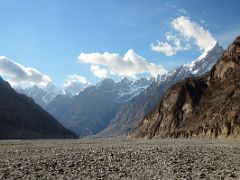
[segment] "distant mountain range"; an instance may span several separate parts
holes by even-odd
[[[231,137],[236,137],[240,136],[240,37],[237,37],[235,41],[231,44],[218,61],[212,68],[210,72],[199,77],[195,77],[187,78],[169,88],[152,112],[145,117],[138,127],[136,132],[131,137],[146,137],[150,138],[157,137],[208,137],[212,138]]]
[[[0,139],[24,139],[47,138],[73,138],[77,137],[74,133],[62,126],[55,118],[45,111],[30,98],[25,95],[20,94],[16,93],[14,89],[10,85],[9,83],[5,81],[0,77]]]
[[[66,95],[60,95],[56,97],[53,101],[48,104],[45,108],[49,112],[68,128],[72,130],[81,136],[85,136],[94,135],[106,128],[110,121],[116,114],[119,110],[123,103],[128,101],[137,95],[142,91],[149,86],[154,79],[150,79],[142,78],[138,80],[130,80],[125,78],[118,82],[115,82],[110,79],[105,79],[99,82],[98,84],[90,86],[86,88],[77,95],[71,97]]]
[[[89,86],[91,84],[87,83],[76,82],[72,82],[62,87],[64,88],[60,88],[56,86],[52,83],[49,84],[45,87],[41,87],[36,85],[29,87],[25,87],[25,88],[17,86],[13,88],[19,93],[24,94],[34,99],[35,102],[44,108],[47,104],[54,100],[57,95],[63,95],[72,96],[76,95],[80,92],[85,88]]]
[[[38,87],[34,87],[27,89],[17,89],[17,91],[25,94],[31,97],[65,126],[81,136],[87,136],[108,137],[125,135],[134,131],[145,116],[156,106],[160,99],[170,86],[187,77],[198,76],[210,70],[224,51],[222,47],[217,44],[207,52],[203,53],[201,56],[191,63],[185,64],[176,68],[167,74],[149,79],[143,78],[136,80],[132,80],[125,78],[118,82],[115,82],[110,79],[105,79],[94,85],[90,85],[86,87],[75,88],[75,92],[81,92],[79,93],[64,93],[56,88],[52,87],[48,89],[43,89]]]
[[[14,87],[14,88],[18,93],[23,94],[24,94],[29,97],[33,98],[36,103],[43,107],[54,99],[58,94],[62,94],[63,92],[55,86],[52,84],[50,84],[46,87],[40,87],[36,85],[31,87],[21,88],[23,87]]]

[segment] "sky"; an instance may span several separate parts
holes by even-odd
[[[109,0],[20,0],[0,0],[0,75],[11,82],[11,84],[24,86],[37,84],[44,85],[51,83],[61,86],[74,82],[87,83],[95,83],[102,79],[108,77],[117,80],[123,77],[136,78],[154,76],[158,74],[163,74],[177,66],[192,61],[210,48],[217,42],[225,48],[231,43],[236,36],[240,34],[240,0],[204,0],[198,1],[180,0],[123,0],[119,1]]]

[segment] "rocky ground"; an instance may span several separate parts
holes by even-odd
[[[26,141],[0,141],[0,179],[94,179],[188,179],[240,179],[240,140],[215,140],[177,139],[161,139],[159,140],[48,140]]]

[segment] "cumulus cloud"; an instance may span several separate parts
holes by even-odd
[[[216,41],[209,31],[204,29],[204,28],[195,22],[192,22],[189,17],[184,16],[180,16],[172,21],[171,24],[172,26],[175,30],[180,32],[186,39],[190,39],[192,38],[195,42],[195,43],[199,48],[199,49],[204,51],[208,49],[216,44]]]
[[[0,56],[0,75],[4,77],[9,81],[11,85],[16,86],[33,86],[31,85],[45,86],[52,82],[51,78],[48,76],[43,74],[36,69],[28,67],[26,67],[7,58],[8,57]]]
[[[183,38],[180,37],[171,33],[172,32],[167,32],[166,35],[167,42],[156,41],[158,42],[154,44],[154,43],[151,44],[151,48],[153,51],[165,53],[164,54],[167,56],[171,56],[175,55],[178,51],[183,51],[187,50],[191,48],[191,45],[188,43],[183,43]]]
[[[91,68],[90,68],[94,75],[101,78],[106,77],[110,75],[126,76],[134,78],[136,78],[138,74],[147,73],[153,76],[157,76],[159,74],[164,74],[167,72],[161,65],[157,65],[149,62],[145,59],[142,57],[138,55],[131,49],[126,52],[124,56],[122,57],[118,54],[114,53],[110,53],[106,52],[102,54],[100,53],[91,53],[89,54],[81,53],[78,58],[80,63],[81,62],[91,64]]]
[[[155,44],[151,44],[151,48],[152,50],[157,52],[161,52],[165,53],[166,56],[171,56],[175,54],[176,54],[176,52],[172,46],[167,42],[163,42],[157,41],[157,43]]]
[[[85,77],[75,74],[71,75],[68,75],[66,81],[65,79],[64,87],[68,86],[74,83],[87,84],[89,83],[86,79]]]
[[[97,65],[91,65],[90,69],[91,71],[94,75],[95,76],[101,78],[107,78],[108,76],[108,70],[103,68],[99,68],[101,67]]]
[[[64,88],[64,93],[71,96],[78,94],[79,92],[89,85],[90,85],[90,82],[87,81],[85,77],[75,74],[71,75],[68,75],[66,80],[65,81],[64,86],[63,90]]]
[[[172,56],[176,54],[177,52],[181,51],[185,51],[191,49],[191,45],[190,43],[192,40],[194,44],[198,47],[200,51],[206,51],[210,48],[211,48],[216,44],[216,40],[215,39],[208,30],[205,29],[201,26],[195,22],[191,21],[190,17],[185,16],[181,16],[171,21],[171,27],[173,28],[173,32],[167,32],[165,35],[167,41],[164,42],[160,41],[151,44],[151,48],[153,51],[160,52],[164,53],[167,56]]]

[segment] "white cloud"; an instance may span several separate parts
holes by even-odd
[[[108,73],[107,69],[101,68],[99,67],[101,66],[95,65],[91,65],[90,69],[91,71],[94,75],[95,76],[101,78],[107,78],[108,77]]]
[[[164,53],[166,56],[171,56],[175,55],[178,51],[182,51],[189,50],[191,47],[192,46],[188,43],[183,43],[183,38],[180,37],[169,32],[167,32],[165,36],[166,36],[167,42],[156,41],[158,42],[155,44],[152,43],[151,46],[151,48],[153,51],[160,52]]]
[[[28,67],[26,67],[7,58],[8,57],[0,56],[0,75],[4,77],[8,81],[9,81],[11,85],[16,86],[33,86],[31,85],[45,86],[52,82],[51,78],[48,76],[43,74],[36,69]]]
[[[166,56],[172,56],[176,54],[176,52],[174,48],[175,47],[173,47],[167,42],[163,42],[157,41],[157,43],[155,44],[151,44],[151,48],[152,50],[157,52],[161,52],[165,53]]]
[[[177,52],[184,51],[191,49],[190,41],[192,40],[194,44],[198,47],[200,51],[207,51],[208,49],[213,47],[216,43],[216,41],[209,31],[204,29],[204,28],[195,22],[191,21],[189,17],[185,16],[181,16],[171,21],[171,27],[173,28],[173,32],[167,32],[165,36],[167,41],[166,42],[158,41],[154,45],[154,43],[151,44],[151,48],[153,51],[160,52],[164,53],[167,56],[172,56],[176,54]]]
[[[98,53],[91,53],[89,54],[81,53],[78,58],[80,62],[91,64],[91,70],[94,74],[95,76],[100,77],[106,77],[110,75],[126,76],[134,78],[136,78],[138,74],[147,73],[153,76],[157,76],[159,74],[164,74],[167,72],[161,65],[157,65],[152,63],[150,63],[147,61],[142,57],[138,55],[131,49],[127,51],[123,57],[115,53],[110,53],[106,52],[102,54]]]
[[[87,84],[89,83],[86,79],[85,77],[75,74],[71,75],[68,75],[66,81],[65,79],[64,87],[68,86],[74,83]]]
[[[66,80],[65,81],[64,86],[63,90],[64,88],[64,93],[71,96],[75,95],[85,88],[86,87],[91,84],[91,83],[87,81],[85,77],[75,74],[71,75],[68,75]]]
[[[179,36],[172,34],[171,32],[167,32],[166,34],[166,38],[168,41],[173,43],[174,47],[175,53],[179,51],[183,51],[188,50],[192,47],[191,46],[189,43],[185,42],[183,42],[183,38]]]
[[[200,50],[205,51],[212,47],[216,44],[216,40],[215,39],[208,30],[206,30],[201,26],[195,22],[191,21],[189,17],[185,16],[180,16],[172,21],[171,24],[174,29],[182,34],[185,39],[193,39],[195,43],[199,48]]]

